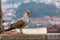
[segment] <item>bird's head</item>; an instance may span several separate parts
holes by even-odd
[[[24,14],[24,16],[29,16],[30,12],[29,10],[26,10]]]
[[[31,11],[27,10],[25,11],[28,16],[29,16],[30,12]]]

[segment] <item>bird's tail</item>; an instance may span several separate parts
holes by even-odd
[[[9,31],[15,28],[10,28],[3,31]]]
[[[10,28],[9,28],[4,31],[9,31],[13,29],[16,29],[12,27],[13,23],[12,25],[11,23]]]

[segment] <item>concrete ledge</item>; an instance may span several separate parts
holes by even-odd
[[[48,33],[47,36],[47,40],[60,40],[60,33]]]
[[[43,34],[37,35],[31,35],[33,34],[29,35],[23,34],[21,35],[4,35],[0,36],[0,40],[47,40],[45,33],[43,36]]]

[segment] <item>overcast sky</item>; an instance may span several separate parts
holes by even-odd
[[[22,2],[26,2],[24,3],[32,1],[38,2],[42,1],[40,2],[47,2],[56,1],[58,0],[19,0]],[[2,2],[6,2],[8,0],[2,0]]]

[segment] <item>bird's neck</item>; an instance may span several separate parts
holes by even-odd
[[[23,17],[23,21],[24,21],[28,22],[29,20],[29,16],[25,16]]]

